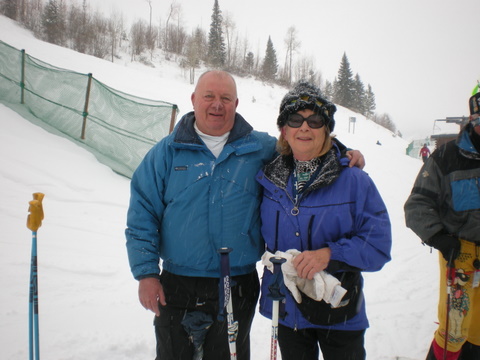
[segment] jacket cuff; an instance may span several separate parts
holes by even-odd
[[[141,280],[147,278],[155,278],[159,280],[160,280],[160,275],[158,274],[147,274],[145,275],[141,275],[134,278],[137,280]]]

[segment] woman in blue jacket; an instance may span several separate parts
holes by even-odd
[[[301,293],[301,304],[297,302],[287,289],[282,289],[286,295],[284,311],[280,314],[278,340],[283,360],[318,359],[320,346],[324,360],[365,359],[364,336],[368,323],[362,289],[363,281],[361,271],[378,271],[390,260],[391,240],[391,228],[387,210],[372,180],[361,169],[348,167],[348,160],[342,156],[331,135],[335,124],[334,119],[335,105],[324,99],[319,89],[310,83],[301,82],[283,98],[277,123],[281,133],[277,145],[280,155],[257,174],[257,179],[264,189],[261,208],[262,232],[268,251],[272,253],[294,249],[300,252],[291,261],[298,278],[313,281],[315,274],[325,271],[338,279],[347,291],[339,305],[334,308],[324,300],[316,301]],[[268,296],[273,273],[265,267],[262,283],[262,296],[260,302],[260,311],[264,316],[272,318],[272,300]]]

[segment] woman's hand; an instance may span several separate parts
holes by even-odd
[[[325,269],[327,267],[331,257],[331,252],[330,248],[326,247],[321,249],[309,251],[305,251],[296,256],[293,260],[293,264],[296,270],[299,277],[304,279],[313,280],[314,274]]]

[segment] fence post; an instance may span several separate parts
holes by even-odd
[[[83,117],[83,122],[82,126],[81,139],[83,140],[85,139],[86,125],[87,118],[88,114],[88,109],[91,86],[92,78],[92,73],[88,73],[88,79],[86,95],[84,108]]]
[[[171,133],[173,131],[175,123],[178,107],[174,104],[172,108],[172,111],[170,124],[169,133]]]
[[[25,79],[25,51],[23,48],[21,51],[22,56],[21,67],[21,78],[20,82],[21,92],[21,104],[24,104],[24,97]]]

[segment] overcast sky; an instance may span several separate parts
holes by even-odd
[[[276,0],[218,0],[223,15],[228,14],[233,18],[240,38],[249,40],[253,53],[264,56],[268,37],[270,35],[280,64],[284,62],[284,39],[288,28],[295,25],[301,44],[299,56],[313,56],[316,68],[331,82],[337,74],[342,55],[346,53],[354,74],[358,73],[365,85],[370,84],[376,96],[377,112],[389,114],[405,138],[428,136],[433,132],[434,120],[447,117],[468,115],[468,99],[480,76],[480,0],[303,0],[299,2]],[[181,4],[184,27],[188,32],[198,25],[209,31],[214,0],[175,0]],[[122,12],[128,20],[142,17],[149,20],[149,6],[147,0],[89,0],[92,5],[99,3],[106,15],[114,9]],[[153,22],[165,21],[167,12],[172,1],[162,0],[152,0]]]

